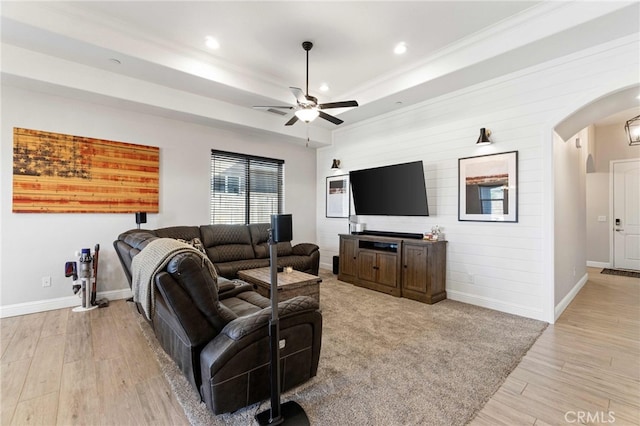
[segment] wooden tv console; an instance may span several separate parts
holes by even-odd
[[[362,287],[390,294],[397,297],[404,297],[430,304],[435,303],[446,298],[445,284],[446,280],[446,241],[429,241],[408,238],[366,235],[341,234],[340,238],[338,279]]]

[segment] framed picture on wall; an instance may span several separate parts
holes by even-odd
[[[347,218],[349,215],[349,175],[339,175],[339,176],[326,177],[326,217],[331,218]]]
[[[513,222],[518,222],[518,151],[509,152],[473,157],[459,158],[458,201],[459,212],[458,221]]]

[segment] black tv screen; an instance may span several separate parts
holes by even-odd
[[[422,161],[407,163],[354,171],[350,171],[350,180],[355,210],[356,215],[414,216],[429,216],[423,166]]]

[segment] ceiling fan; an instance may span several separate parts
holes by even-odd
[[[337,125],[343,123],[343,120],[331,115],[327,114],[323,110],[334,108],[357,107],[358,103],[354,100],[318,104],[317,98],[309,95],[308,87],[309,85],[309,51],[313,47],[313,43],[309,41],[303,41],[302,46],[306,53],[306,95],[300,88],[294,87],[289,88],[297,100],[297,105],[293,106],[254,106],[255,109],[278,109],[295,110],[295,114],[284,126],[292,125],[299,120],[309,123],[319,116],[320,117]]]

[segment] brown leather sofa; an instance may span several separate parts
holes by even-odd
[[[179,226],[150,230],[130,230],[120,234],[114,245],[121,262],[130,285],[131,285],[131,266],[132,258],[154,238],[172,238],[190,241],[197,239],[202,242],[203,247],[207,255],[214,265],[219,275],[229,279],[235,279],[239,270],[253,269],[269,266],[269,249],[268,242],[270,223],[246,224],[223,225]],[[310,243],[302,243],[292,246],[290,242],[282,242],[277,244],[278,259],[278,266],[291,266],[296,270],[312,274],[318,275],[320,257],[318,245]]]
[[[252,286],[241,281],[213,276],[197,252],[187,251],[174,255],[163,270],[155,276],[155,307],[151,321],[156,337],[165,351],[176,363],[210,410],[215,414],[230,412],[268,398],[270,394],[269,373],[269,344],[268,321],[271,316],[270,301],[253,290]],[[285,342],[281,352],[282,391],[295,387],[316,375],[318,366],[321,344],[322,319],[317,302],[310,297],[300,296],[279,303],[280,340]],[[127,232],[113,242],[129,280],[131,259],[155,238],[166,237],[189,240],[199,227],[175,227],[167,230]],[[205,233],[204,237],[208,242],[216,238]]]

